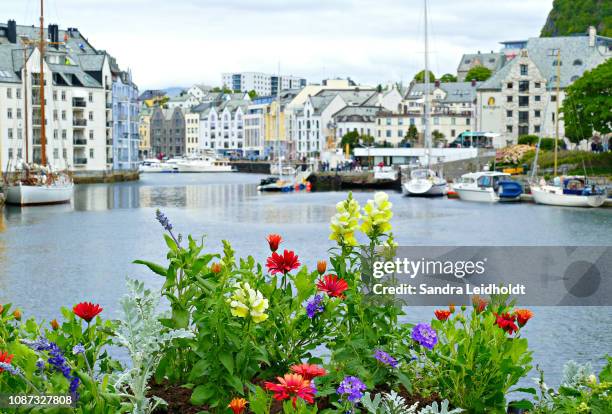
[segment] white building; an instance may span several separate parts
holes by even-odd
[[[250,101],[247,99],[228,99],[219,104],[210,104],[203,108],[197,108],[200,114],[200,150],[213,150],[222,155],[244,154],[244,140],[245,136],[244,131],[244,118]]]
[[[6,25],[0,25],[0,164],[5,170],[9,159],[14,167],[19,160],[40,162],[42,157],[41,136],[41,107],[40,96],[42,87],[45,93],[46,143],[46,161],[55,168],[76,171],[103,171],[113,165],[112,85],[113,79],[107,54],[94,49],[76,29],[61,31],[53,24],[44,33],[53,41],[63,40],[63,44],[48,47],[42,69],[45,79],[45,85],[40,85],[40,56],[38,48],[23,45],[23,38],[37,39],[38,29],[28,26],[17,26],[13,20]]]
[[[187,110],[185,113],[185,151],[188,156],[197,154],[200,150],[199,140],[200,138],[200,113]]]
[[[494,75],[477,88],[478,129],[502,134],[494,145],[501,146],[516,142],[519,136],[530,134],[549,137],[553,137],[558,124],[560,137],[565,137],[563,119],[555,114],[557,105],[562,106],[566,88],[586,72],[594,68],[612,56],[612,41],[608,38],[597,36],[595,29],[591,27],[587,35],[544,38],[532,38],[523,42],[509,42],[504,48],[507,60],[506,64]],[[561,89],[557,94],[557,83]]]
[[[222,73],[222,82],[223,86],[234,91],[248,92],[254,90],[258,96],[268,96],[277,94],[278,80],[278,76],[276,75],[259,72],[239,72],[235,73]],[[292,76],[281,75],[281,90],[290,89],[299,89],[306,86],[306,79]]]

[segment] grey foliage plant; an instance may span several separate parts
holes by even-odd
[[[115,343],[127,350],[131,361],[131,367],[116,378],[114,386],[120,394],[132,403],[132,414],[151,414],[159,405],[165,405],[165,401],[158,397],[146,397],[149,390],[148,382],[155,371],[163,354],[164,348],[177,338],[190,338],[194,336],[192,332],[183,329],[173,330],[168,330],[160,323],[157,308],[159,301],[159,296],[144,287],[143,282],[127,279],[128,294],[123,297],[120,302],[123,314],[116,332]]]

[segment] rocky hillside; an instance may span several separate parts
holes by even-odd
[[[560,36],[586,32],[588,26],[592,25],[596,27],[598,34],[605,36],[612,37],[612,0],[554,0],[553,7],[541,32],[542,37]]]

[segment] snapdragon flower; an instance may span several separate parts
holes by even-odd
[[[264,321],[269,317],[265,312],[269,305],[268,300],[264,297],[261,292],[250,287],[249,283],[245,282],[241,284],[237,282],[234,286],[235,290],[229,301],[232,315],[242,318],[247,318],[249,315],[256,324]]]
[[[331,234],[329,235],[330,240],[336,241],[339,245],[354,246],[358,245],[355,234],[359,227],[359,220],[361,217],[359,203],[353,198],[350,192],[347,200],[340,202],[336,205],[336,209],[337,213],[332,217],[330,225]]]
[[[391,230],[391,226],[390,221],[393,215],[392,210],[392,203],[388,201],[388,194],[384,192],[376,192],[373,200],[368,200],[368,201],[364,208],[363,221],[360,229],[371,238],[376,237]]]

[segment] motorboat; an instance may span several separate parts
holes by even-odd
[[[178,172],[179,170],[177,165],[172,163],[163,162],[158,159],[154,158],[152,159],[146,159],[141,162],[139,166],[139,172],[144,173],[169,173]]]
[[[446,180],[436,174],[433,170],[429,169],[418,168],[411,171],[409,181],[405,182],[402,187],[404,194],[412,196],[442,196],[446,194],[448,187]]]
[[[210,155],[199,155],[177,160],[176,165],[180,173],[200,173],[223,172],[232,172],[232,167],[228,160],[222,160]]]
[[[453,184],[452,188],[459,198],[464,201],[487,202],[514,201],[520,200],[520,197],[523,192],[523,188],[521,184],[511,179],[511,174],[493,171],[482,171],[484,172],[469,173],[462,175],[460,180]]]
[[[535,202],[539,204],[572,207],[600,207],[606,202],[607,195],[604,189],[599,188],[593,184],[590,186],[585,176],[568,176],[566,177],[558,178],[558,185],[549,185],[542,179],[539,183],[530,185],[530,188]]]

